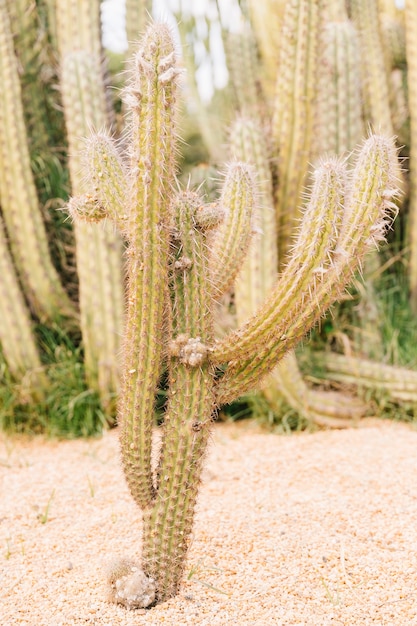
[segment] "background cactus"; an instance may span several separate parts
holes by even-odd
[[[90,386],[98,391],[104,407],[111,407],[119,385],[119,370],[117,358],[120,347],[119,341],[122,329],[123,315],[123,288],[121,250],[121,241],[110,225],[92,230],[89,224],[81,221],[75,222],[76,255],[79,284],[80,311],[87,380]],[[91,127],[100,128],[110,124],[102,67],[99,13],[99,2],[81,4],[72,0],[57,0],[57,32],[61,63],[61,87],[70,153],[69,164],[73,194],[85,192],[85,177],[81,161],[77,156],[83,147],[82,137]]]
[[[124,344],[123,380],[119,408],[123,465],[130,491],[144,514],[144,530],[142,567],[147,579],[139,577],[137,590],[131,590],[138,573],[123,573],[121,583],[116,582],[114,572],[110,575],[114,600],[131,608],[144,596],[143,583],[156,586],[156,601],[162,601],[177,593],[184,567],[204,455],[217,407],[256,387],[341,293],[367,249],[381,238],[395,194],[393,175],[397,155],[390,139],[374,136],[367,141],[350,176],[338,160],[326,161],[316,173],[313,190],[288,264],[264,304],[242,327],[217,342],[213,336],[215,299],[227,287],[238,269],[251,229],[257,187],[250,166],[237,162],[229,166],[218,205],[206,204],[198,195],[183,191],[173,198],[175,138],[175,94],[179,71],[169,28],[158,23],[149,28],[135,57],[133,75],[126,97],[132,119],[127,148],[130,163],[125,171],[126,190],[116,194],[125,201],[117,207],[111,181],[122,172],[123,164],[109,138],[91,137],[89,144],[91,191],[96,193],[96,203],[83,208],[83,197],[71,202],[75,219],[79,209],[84,220],[90,208],[94,222],[100,215],[97,204],[121,226],[128,243],[128,308]],[[165,366],[168,370],[168,398],[156,470],[151,463],[155,452],[151,437],[158,381]],[[212,244],[208,250],[207,238],[211,229]],[[127,587],[129,598],[120,590]]]
[[[10,242],[13,258],[33,311],[42,319],[55,319],[61,315],[74,316],[74,308],[62,286],[57,272],[53,266],[48,246],[45,228],[40,210],[34,179],[32,174],[22,102],[22,95],[6,0],[0,0],[0,77],[3,93],[0,109],[0,199],[3,216]]]

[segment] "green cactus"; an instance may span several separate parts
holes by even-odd
[[[10,22],[6,0],[0,0],[0,79],[3,94],[0,106],[0,200],[13,258],[32,309],[41,319],[55,319],[61,315],[75,316],[74,308],[60,282],[57,272],[52,263],[30,163],[29,150],[22,103],[22,92],[18,72],[17,60],[14,53]]]
[[[41,364],[31,326],[30,316],[23,298],[7,244],[2,220],[0,215],[0,346],[12,377],[19,383],[26,379],[25,386],[31,396],[40,399],[47,384],[46,376],[42,370]]]
[[[260,307],[272,289],[277,279],[277,237],[273,201],[273,191],[267,146],[263,131],[259,124],[249,118],[241,117],[233,125],[230,139],[233,156],[254,165],[260,183],[258,199],[259,205],[256,222],[256,233],[235,285],[234,292],[237,321],[240,326]],[[293,409],[309,421],[321,425],[347,425],[352,418],[360,418],[366,412],[363,403],[342,393],[336,394],[312,389],[307,386],[299,370],[296,355],[290,351],[265,380],[262,389],[270,408],[278,412],[283,397]]]
[[[353,20],[358,30],[360,45],[363,90],[365,118],[374,128],[391,136],[394,135],[390,107],[388,75],[387,70],[385,52],[382,44],[381,27],[378,9],[377,0],[351,0],[350,4]]]
[[[318,80],[317,109],[316,114],[317,118],[315,138],[313,151],[316,157],[324,154],[333,155],[344,155],[351,152],[361,140],[364,134],[364,127],[362,119],[362,102],[360,68],[360,61],[357,30],[342,12],[342,20],[324,23],[321,35],[321,46],[319,59],[320,69]]]
[[[126,28],[129,51],[129,56],[130,56],[138,39],[143,33],[147,22],[152,13],[152,0],[126,0]]]
[[[80,306],[81,326],[85,357],[85,368],[88,385],[99,392],[104,407],[111,414],[115,395],[119,387],[119,369],[116,357],[120,350],[120,338],[123,322],[123,279],[120,237],[108,223],[95,229],[81,220],[75,220],[76,259],[80,288]],[[69,167],[73,194],[87,193],[83,164],[78,156],[84,147],[82,136],[87,134],[92,127],[97,128],[105,127],[109,120],[100,56],[99,2],[85,4],[67,0],[57,0],[57,31],[61,57],[61,89],[69,146]]]
[[[314,358],[319,365],[325,368],[327,377],[341,383],[356,386],[360,389],[368,389],[379,390],[387,397],[395,402],[417,405],[417,372],[408,368],[389,365],[351,356],[330,352],[328,353],[315,353]]]
[[[301,195],[304,188],[311,152],[315,116],[314,105],[317,94],[318,50],[320,27],[322,16],[322,3],[315,0],[289,0],[286,5],[282,26],[275,100],[272,122],[272,136],[274,144],[274,152],[277,156],[277,174],[279,183],[276,195],[276,206],[278,229],[278,256],[280,267],[284,261],[290,245],[292,232],[300,213]]]
[[[381,238],[395,192],[392,177],[396,156],[391,141],[373,135],[363,147],[349,185],[342,164],[333,159],[318,169],[312,194],[289,264],[265,304],[243,327],[218,342],[213,337],[213,309],[219,293],[229,284],[227,273],[235,274],[251,230],[256,187],[252,169],[243,163],[229,164],[220,203],[205,205],[199,196],[186,191],[173,196],[175,141],[175,95],[178,72],[173,42],[168,27],[156,23],[148,29],[133,65],[134,76],[127,95],[132,125],[126,147],[129,162],[125,168],[109,138],[92,138],[87,149],[92,175],[86,209],[81,197],[72,202],[74,216],[80,208],[83,220],[90,211],[94,222],[102,211],[119,224],[127,240],[128,306],[124,340],[123,380],[119,406],[123,466],[130,491],[144,514],[142,573],[130,560],[114,565],[109,573],[111,599],[130,608],[150,605],[175,595],[180,584],[189,543],[202,466],[214,416],[219,405],[240,395],[247,389],[259,385],[261,380],[342,293],[368,247]],[[160,452],[154,465],[155,448],[152,442],[155,395],[162,368],[169,368],[169,390]],[[114,192],[112,182],[120,177],[127,187]],[[237,244],[231,235],[242,227],[246,237],[239,234]]]

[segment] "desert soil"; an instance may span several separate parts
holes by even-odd
[[[350,625],[417,626],[417,430],[405,425],[382,422],[364,428],[282,436],[266,433],[251,424],[217,425],[209,452],[183,588],[177,597],[150,610],[130,611],[107,602],[104,569],[114,556],[139,557],[141,516],[124,483],[119,459],[117,432],[107,432],[101,439],[57,442],[11,438],[0,438],[0,625],[65,626],[88,624],[107,626],[149,625],[200,626],[259,625],[305,626]]]

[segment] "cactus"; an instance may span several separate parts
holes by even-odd
[[[0,346],[10,372],[17,382],[21,382],[24,378],[29,379],[24,386],[28,388],[29,394],[39,399],[47,385],[47,381],[42,369],[31,326],[30,316],[20,290],[18,281],[8,249],[2,220],[0,215]]]
[[[55,319],[61,315],[74,316],[74,308],[63,288],[51,260],[45,229],[39,206],[36,189],[31,169],[26,129],[25,130],[21,87],[18,74],[17,61],[14,53],[9,16],[7,10],[6,0],[0,0],[0,79],[3,95],[0,107],[0,200],[13,258],[32,309],[41,319]]]
[[[352,18],[359,32],[360,46],[363,73],[362,77],[365,117],[372,127],[391,136],[394,134],[389,103],[389,87],[385,53],[382,45],[381,28],[377,4],[377,0],[350,0]]]
[[[369,246],[381,238],[395,192],[392,177],[396,154],[391,141],[375,135],[368,140],[360,154],[350,183],[345,185],[344,165],[333,159],[317,170],[313,191],[288,268],[283,273],[262,309],[253,315],[243,327],[218,342],[213,337],[213,308],[219,293],[230,282],[227,273],[235,274],[247,242],[241,234],[237,245],[232,236],[236,224],[245,224],[242,230],[251,231],[256,188],[251,167],[242,163],[229,164],[219,204],[205,204],[199,196],[187,191],[173,195],[176,123],[174,115],[178,69],[171,35],[166,25],[156,24],[149,27],[133,64],[134,76],[127,94],[132,126],[126,142],[128,162],[119,157],[110,137],[93,136],[88,143],[87,157],[90,162],[90,192],[72,202],[73,214],[96,221],[103,213],[117,223],[127,240],[128,289],[122,385],[119,406],[123,466],[131,494],[144,513],[142,573],[130,560],[113,567],[109,575],[111,599],[130,608],[160,602],[175,594],[180,584],[189,543],[203,460],[217,406],[256,386],[342,292]],[[152,438],[155,393],[164,366],[169,370],[169,389],[161,445],[155,466]],[[115,191],[113,181],[120,183]]]
[[[334,353],[315,353],[314,357],[318,364],[325,368],[327,377],[335,381],[367,389],[379,390],[394,402],[417,404],[417,371],[401,367],[394,366],[346,355]]]
[[[265,0],[262,2],[255,0],[248,0],[248,10],[245,12],[249,14],[251,20],[259,47],[262,61],[263,88],[268,98],[273,96],[276,79],[278,62],[280,51],[280,38],[276,35],[281,31],[286,2],[283,0]]]
[[[129,50],[129,56],[131,56],[132,50],[139,37],[143,32],[149,17],[152,13],[152,0],[126,0],[126,27]]]
[[[318,47],[322,8],[322,3],[315,0],[290,0],[286,5],[282,26],[280,51],[272,127],[272,136],[274,144],[274,151],[277,155],[277,172],[279,183],[276,196],[276,205],[278,229],[279,265],[283,263],[291,242],[291,233],[300,212],[302,194],[310,158],[315,114],[313,106],[317,93],[317,85]]]
[[[362,107],[360,69],[360,61],[357,32],[353,24],[346,18],[339,21],[329,22],[324,25],[321,36],[322,44],[320,51],[320,70],[318,78],[317,111],[316,133],[313,152],[317,157],[324,154],[343,155],[351,152],[363,137],[364,131],[362,117]]]
[[[120,349],[120,338],[123,321],[123,282],[120,237],[108,223],[95,229],[81,220],[75,220],[76,257],[80,288],[80,304],[81,326],[85,357],[86,380],[90,386],[98,391],[104,407],[110,415],[115,395],[119,387],[119,369],[116,357]],[[69,167],[73,194],[83,194],[86,190],[85,177],[79,155],[84,145],[81,136],[88,134],[90,127],[101,128],[108,124],[107,105],[100,56],[99,2],[81,4],[69,0],[57,0],[57,30],[61,59],[61,88],[70,151]]]

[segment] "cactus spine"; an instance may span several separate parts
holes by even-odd
[[[81,198],[73,202],[74,211],[80,208],[84,220],[90,210],[94,222],[107,210],[122,227],[128,242],[128,309],[124,343],[123,385],[120,396],[121,446],[125,475],[134,499],[144,511],[143,567],[145,579],[124,562],[109,575],[114,600],[128,607],[146,606],[174,595],[180,585],[191,529],[202,464],[213,416],[221,401],[232,399],[260,381],[340,294],[370,244],[381,237],[392,195],[392,172],[395,155],[390,141],[372,136],[360,153],[351,188],[347,191],[343,164],[331,160],[320,168],[288,271],[281,277],[264,307],[231,336],[221,341],[214,341],[212,314],[218,291],[226,282],[223,272],[212,273],[221,245],[235,258],[226,271],[235,271],[243,246],[231,245],[232,211],[239,213],[249,234],[256,187],[250,166],[240,163],[229,165],[221,202],[227,206],[204,205],[198,196],[185,191],[173,199],[175,138],[174,105],[178,70],[171,36],[166,26],[155,24],[148,29],[134,62],[135,76],[127,96],[132,120],[128,148],[130,163],[125,172],[126,192],[112,194],[110,159],[117,171],[122,172],[122,161],[116,157],[109,140],[91,138],[89,152],[102,181],[88,197],[87,208],[83,209]],[[166,363],[169,373],[169,393],[162,436],[162,446],[154,472],[152,436],[154,401],[158,380]],[[208,255],[206,230],[218,227],[216,243]],[[100,166],[98,153],[114,155]],[[119,198],[125,198],[126,205],[119,206]]]
[[[0,108],[0,200],[13,258],[33,311],[41,318],[55,319],[61,314],[74,315],[74,309],[60,282],[58,275],[51,261],[45,230],[40,210],[31,168],[27,137],[24,121],[21,90],[6,1],[0,0],[0,81],[2,85],[2,96]]]

